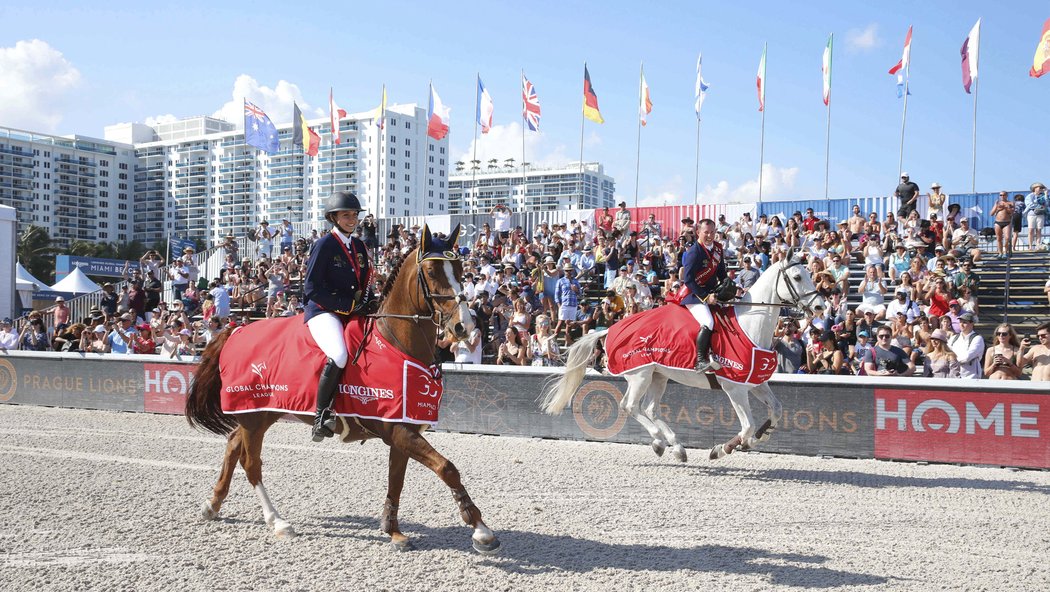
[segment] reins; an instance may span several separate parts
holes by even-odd
[[[793,302],[785,303],[746,302],[740,301],[728,303],[726,305],[737,306],[770,307],[781,308],[789,308],[797,310],[802,306],[809,307],[801,303],[803,299],[818,293],[816,289],[810,291],[803,294],[799,293],[791,282],[786,282],[787,289]],[[785,274],[785,272],[793,267],[802,265],[801,261],[795,261],[788,265],[778,269],[775,285],[779,286],[781,277]]]

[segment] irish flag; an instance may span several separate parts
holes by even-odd
[[[758,111],[764,111],[766,84],[765,85],[766,71],[766,52],[767,46],[764,46],[763,52],[761,58],[758,68],[757,75],[757,90],[759,103],[759,107]]]
[[[644,76],[644,70],[641,74],[640,85],[640,103],[639,108],[640,122],[642,126],[645,126],[647,122],[647,116],[652,110],[652,104],[650,96],[650,91]]]
[[[829,106],[830,98],[832,66],[833,34],[830,35],[825,49],[823,53],[822,67],[823,83],[823,101],[826,106]]]
[[[427,135],[436,140],[440,140],[446,137],[449,132],[450,108],[444,106],[432,84],[430,86],[430,98],[428,112],[428,122]]]

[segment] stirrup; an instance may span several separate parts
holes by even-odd
[[[694,371],[699,372],[705,372],[711,368],[711,361],[709,357],[705,359],[701,358],[697,359],[694,365]]]
[[[312,430],[311,431],[312,441],[316,442],[320,442],[327,438],[333,437],[336,424],[336,419],[327,409],[315,414]]]

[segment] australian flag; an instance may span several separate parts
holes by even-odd
[[[262,109],[245,99],[244,104],[245,109],[244,116],[244,130],[246,144],[253,146],[270,154],[275,154],[279,149],[279,140],[276,128],[270,119]]]

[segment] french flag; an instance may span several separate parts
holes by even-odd
[[[430,88],[430,97],[428,111],[428,122],[427,135],[436,140],[441,140],[445,138],[449,132],[450,112],[450,108],[443,105],[442,102],[431,83]]]
[[[477,122],[481,127],[482,134],[488,133],[492,126],[494,107],[494,102],[478,76],[477,103]]]

